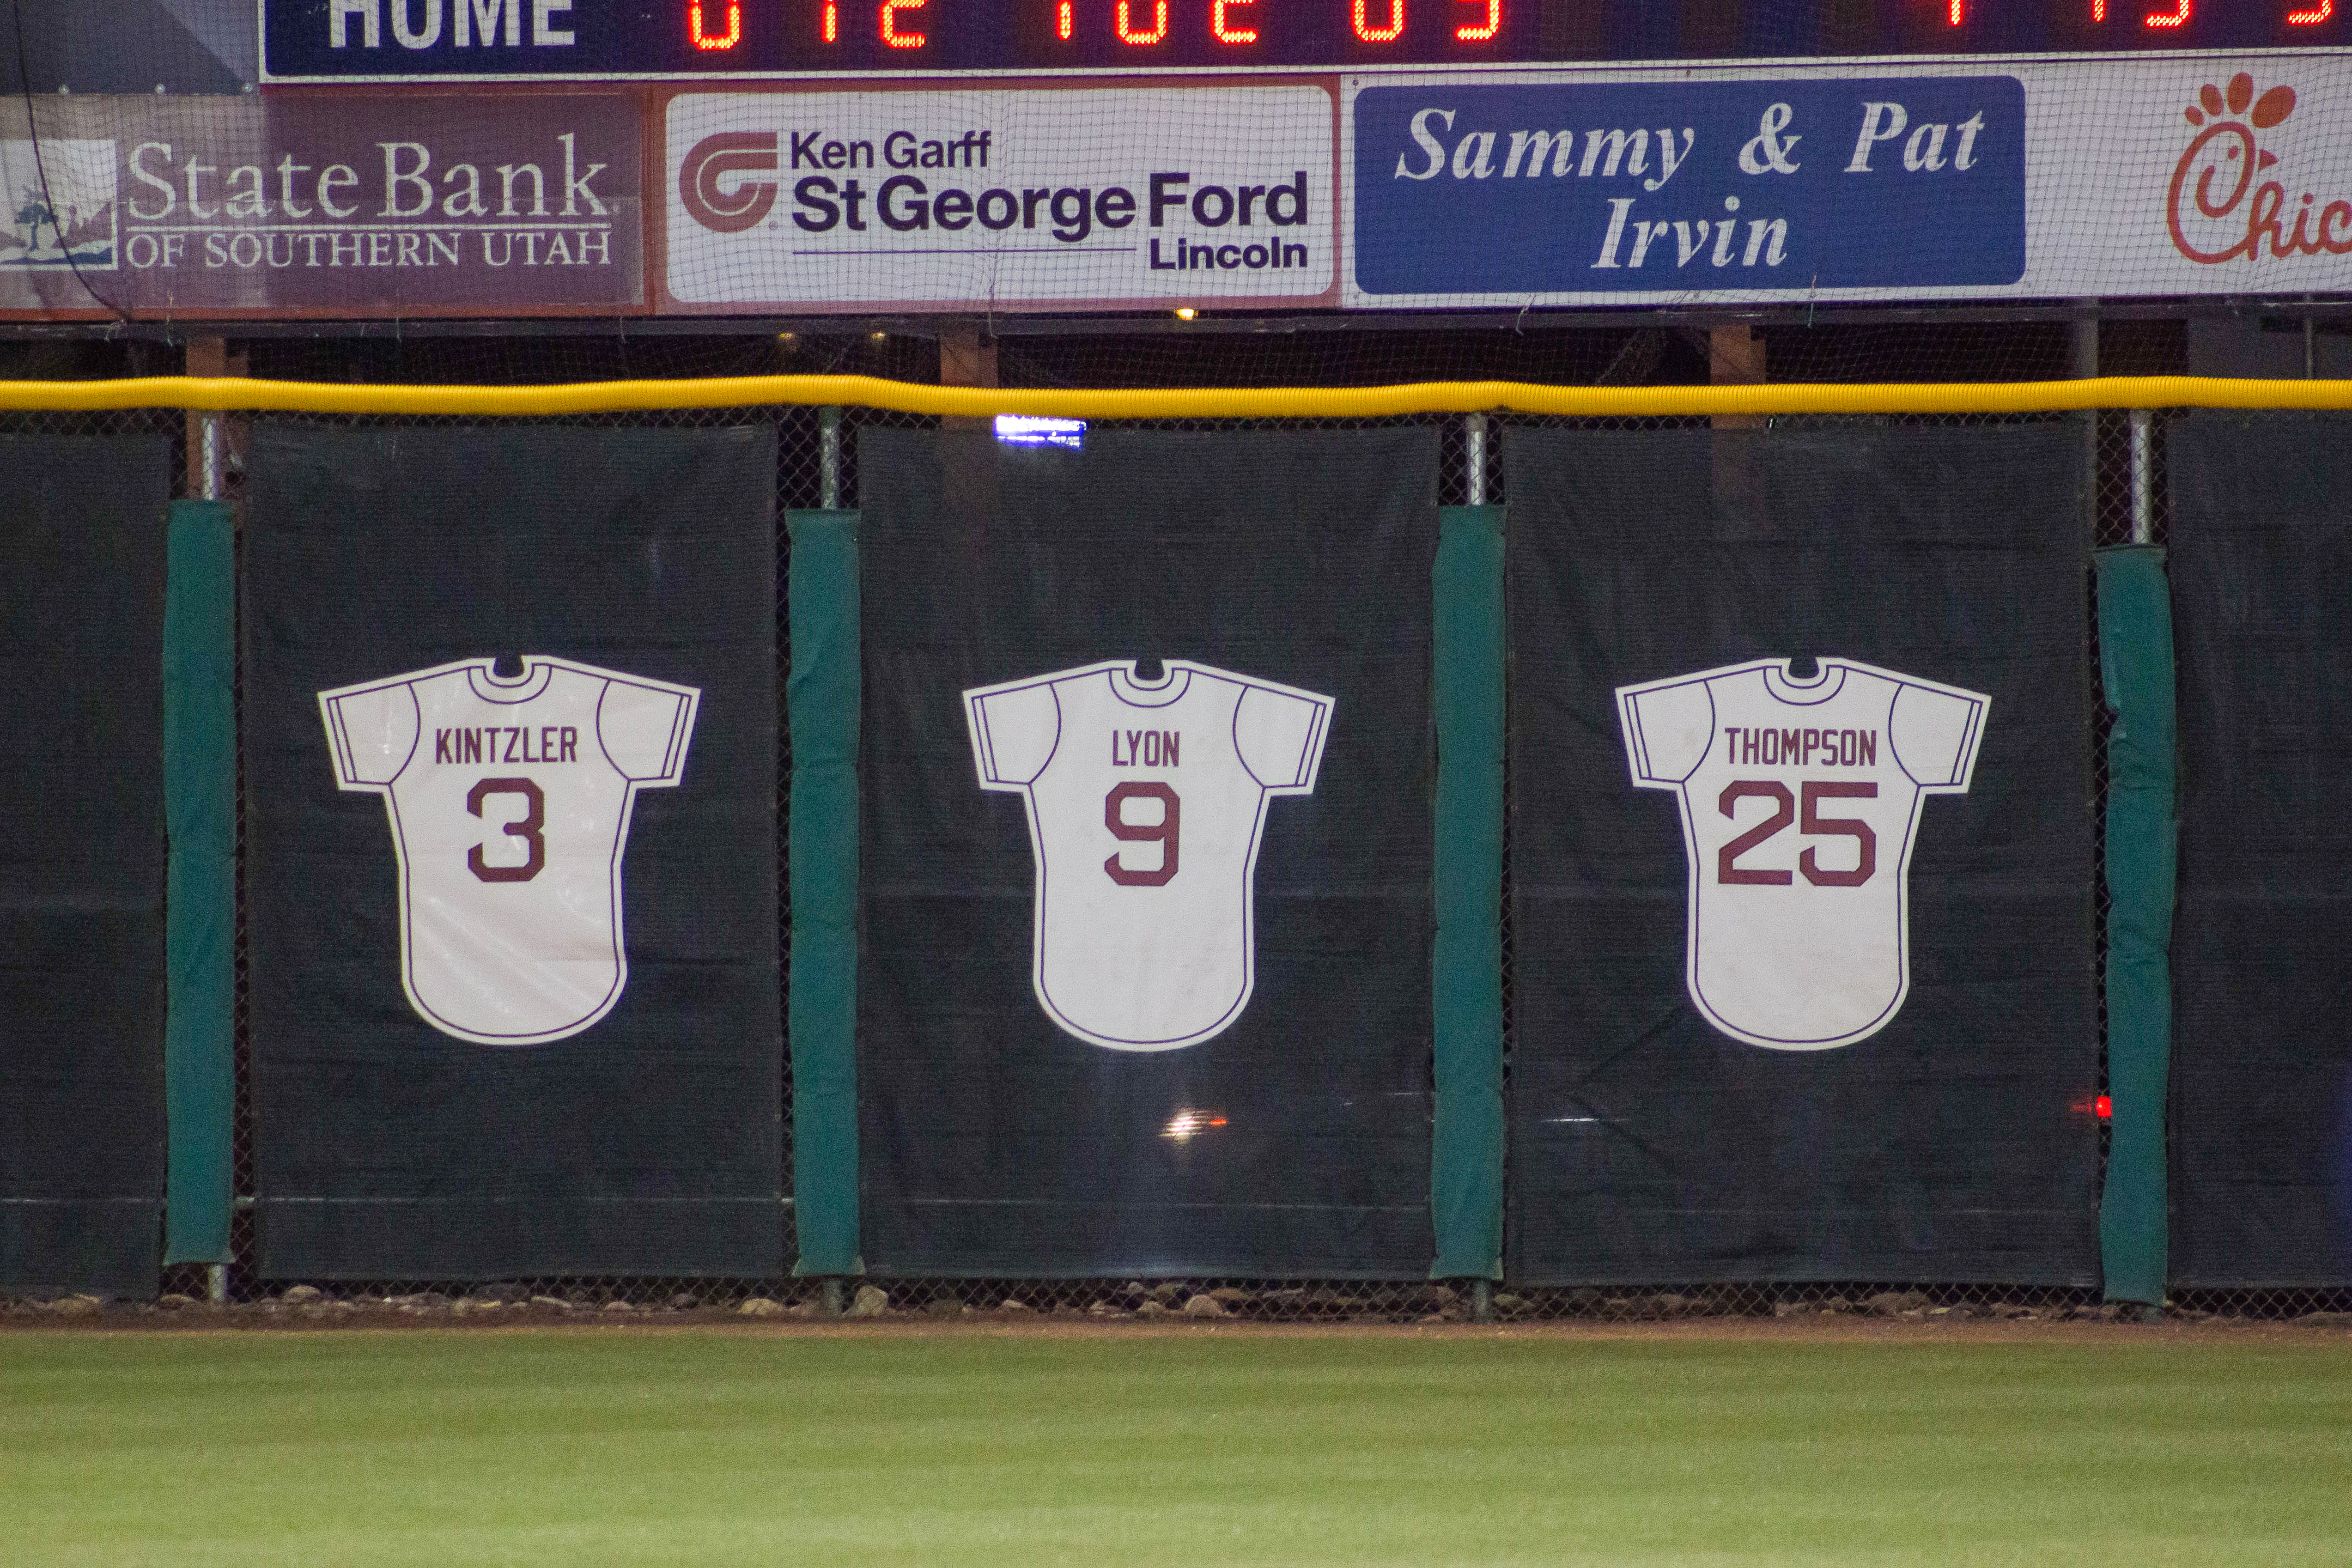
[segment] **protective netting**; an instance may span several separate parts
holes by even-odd
[[[253,1130],[240,908],[236,1211],[227,1290],[241,1310],[304,1321],[374,1314],[431,1318],[718,1313],[815,1317],[837,1310],[930,1320],[1057,1314],[1090,1319],[1213,1318],[1297,1322],[1592,1320],[1633,1321],[1824,1313],[1899,1318],[2118,1316],[2090,1289],[2011,1287],[1988,1281],[1873,1280],[1558,1289],[1457,1281],[1272,1279],[793,1280],[631,1277],[311,1281],[258,1278],[251,1214]],[[1646,330],[1664,332],[1696,381],[1707,363],[1680,328],[1529,333],[1438,332],[1379,345],[1339,335],[999,339],[998,371],[1006,384],[1348,384],[1397,353],[1465,374],[1575,364],[1574,381],[1598,380]],[[532,382],[723,370],[845,368],[929,380],[939,363],[933,341],[909,333],[772,337],[415,338],[368,342],[254,339],[240,344],[256,374],[322,379]],[[858,504],[858,434],[876,426],[928,427],[937,420],[850,408],[833,425],[813,408],[748,408],[615,416],[560,421],[602,426],[776,426],[778,509]],[[2097,474],[2087,530],[2094,544],[2166,540],[2165,420],[2117,410],[2074,419]],[[1498,454],[1516,430],[1549,420],[1431,416],[1400,422],[1434,426],[1440,441],[1440,500],[1507,502]],[[2352,1310],[2346,1290],[2175,1291],[2172,1309],[2189,1317],[2291,1318]],[[1939,351],[1975,369],[2000,353],[2044,374],[2070,351],[2071,322],[1994,326]],[[168,369],[166,348],[122,343],[13,343],[17,374],[54,366],[92,375]],[[194,493],[184,458],[194,419],[174,413],[8,416],[6,428],[51,431],[158,430],[175,440],[178,494]],[[2182,340],[2179,329],[2108,322],[2101,357],[2132,353],[2147,368],[2175,368]],[[1225,431],[1382,421],[1154,421],[1156,427]],[[227,496],[240,497],[244,417],[226,418]],[[209,1283],[201,1267],[167,1271],[166,1299],[202,1300]],[[1910,379],[1921,360],[1889,350],[1868,362],[1873,374]],[[1517,979],[1507,886],[1505,923],[1507,1044]],[[2094,749],[2093,812],[2105,795],[2104,754]],[[1764,330],[1772,355],[1783,337],[1811,341],[1795,327]],[[303,424],[465,423],[320,418]],[[1838,420],[1783,421],[1835,429]]]

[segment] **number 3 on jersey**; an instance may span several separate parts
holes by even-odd
[[[503,825],[502,832],[523,841],[529,850],[525,863],[518,866],[488,865],[481,844],[471,847],[466,860],[474,876],[483,882],[528,882],[536,877],[546,865],[546,849],[542,830],[545,825],[545,797],[539,785],[528,777],[482,778],[466,795],[466,807],[472,816],[482,816],[485,798],[495,795],[520,795],[528,804],[525,816]]]

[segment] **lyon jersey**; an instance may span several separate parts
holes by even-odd
[[[1034,861],[1033,983],[1039,1003],[1058,1026],[1082,1039],[1118,1050],[1162,1050],[1201,1043],[1232,1026],[1247,1005],[1254,984],[1254,870],[1269,797],[1312,793],[1333,705],[1330,698],[1195,664],[1170,660],[1158,685],[1139,683],[1131,663],[1108,662],[964,692],[981,787],[1024,795]]]
[[[319,694],[340,787],[384,795],[398,866],[404,989],[418,1015],[445,1034],[487,1045],[523,1045],[560,1039],[590,1027],[614,1007],[626,980],[621,867],[635,790],[680,782],[699,691],[559,659],[531,657],[516,680],[498,679],[491,660],[464,661]]]
[[[1691,999],[1716,1027],[1751,1045],[1798,1051],[1843,1046],[1869,1037],[1893,1019],[1908,992],[1906,877],[1924,795],[1968,790],[1990,700],[1986,696],[1848,660],[1822,658],[1815,681],[1792,680],[1785,662],[1762,660],[1620,689],[1616,695],[1634,784],[1678,792],[1688,866],[1686,974]]]

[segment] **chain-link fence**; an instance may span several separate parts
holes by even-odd
[[[2101,1303],[2096,1289],[1933,1280],[1675,1282],[1562,1288],[1462,1280],[877,1279],[858,1280],[590,1277],[342,1281],[273,1279],[257,1273],[253,1065],[247,1003],[245,902],[240,895],[236,936],[235,1207],[231,1261],[223,1276],[192,1265],[166,1270],[164,1305],[197,1303],[226,1284],[227,1302],[256,1316],[299,1321],[712,1315],[1018,1320],[1228,1319],[1275,1322],[1628,1321],[1848,1316],[1924,1320],[2107,1318],[2135,1310]],[[1638,325],[1584,331],[1023,337],[994,344],[996,375],[1004,386],[1360,385],[1381,381],[1488,377],[1610,386],[1713,380],[1720,348],[1703,329]],[[941,363],[936,341],[897,333],[632,338],[617,331],[594,337],[258,340],[247,345],[251,374],[276,379],[523,384],[603,378],[841,371],[936,382]],[[1780,380],[1992,380],[2065,375],[2076,339],[2068,322],[1767,330],[1762,356]],[[608,427],[767,426],[777,430],[778,649],[789,649],[783,595],[790,563],[784,511],[858,503],[857,436],[868,427],[937,428],[940,418],[873,410],[750,406],[580,416],[547,421]],[[2163,416],[2115,409],[2090,416],[2024,416],[2079,426],[2091,470],[2088,543],[2162,543],[2166,537]],[[1130,427],[1213,431],[1429,426],[1440,436],[1439,503],[1507,502],[1501,454],[1523,428],[1704,426],[1707,420],[1587,420],[1424,415],[1402,419],[1125,421]],[[111,415],[0,416],[0,431],[167,434],[182,495],[202,492],[188,453],[201,450],[201,416],[133,410]],[[150,374],[177,369],[155,344],[9,343],[0,356],[16,375]],[[2274,1319],[2352,1313],[2352,1290],[2181,1291],[2172,1304],[2182,1316]],[[2168,321],[2113,324],[2124,371],[2179,369]],[[1507,841],[1502,921],[1506,1074],[1515,1037],[1516,947]],[[221,417],[221,495],[240,500],[246,416]],[[2105,706],[2091,701],[2101,724],[2093,741],[2091,810],[2104,837]],[[467,420],[266,415],[315,424],[466,426]],[[2012,417],[1980,415],[1864,420],[1871,425],[2007,424]],[[1827,429],[1854,422],[1809,416],[1740,424]],[[2108,899],[2101,875],[2095,934],[2103,983]],[[790,738],[779,733],[779,816],[785,812]],[[788,886],[787,837],[779,834],[778,889]],[[789,1140],[792,1086],[786,1061],[782,1110]],[[245,848],[240,775],[240,888]]]

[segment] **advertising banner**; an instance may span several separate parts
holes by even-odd
[[[488,1279],[585,1273],[774,1275],[782,1266],[773,430],[326,430],[263,426],[255,430],[245,563],[245,725],[251,1029],[262,1271],[291,1277]]]
[[[2081,430],[2070,422],[2038,428],[1784,431],[1511,432],[1504,451],[1509,490],[1516,1013],[1507,1258],[1520,1278],[1562,1284],[1780,1279],[1928,1279],[2088,1283],[2097,1279],[2098,1065]]]
[[[164,437],[7,437],[0,446],[0,668],[12,713],[0,751],[0,1293],[72,1292],[152,1297],[156,1286],[165,1191],[165,847],[163,634],[171,447]]]
[[[1088,434],[1082,451],[1003,449],[985,432],[868,429],[861,435],[864,673],[858,1059],[864,1260],[878,1273],[1422,1278],[1431,1262],[1432,626],[1435,440],[1429,431]]]
[[[499,96],[412,91],[253,98],[67,98],[0,103],[0,316],[66,313],[194,317],[612,314],[644,309],[641,104],[634,93],[513,93]]]
[[[1153,305],[1194,300],[1220,305],[1336,303],[1335,98],[1328,83],[1019,90],[685,92],[668,99],[663,115],[667,310],[898,309],[959,310]]]
[[[1349,77],[1343,84],[1345,165],[1353,199],[1345,303],[1352,306],[1543,305],[2322,292],[2352,289],[2352,58],[2268,54],[2246,58],[2054,61],[1975,59],[1759,68],[1648,67],[1481,75]]]
[[[2344,782],[2352,767],[2352,704],[2344,678],[2352,631],[2339,607],[2352,588],[2352,531],[2343,501],[2352,486],[2352,421],[2340,415],[2197,413],[2168,428],[2172,497],[2169,560],[2178,653],[2180,772],[2178,910],[2172,949],[2175,1011],[2169,1114],[2172,1280],[2194,1286],[2342,1286],[2352,1282],[2352,1035],[2344,1023],[2345,953],[2352,936],[2352,826],[2344,808]]]

